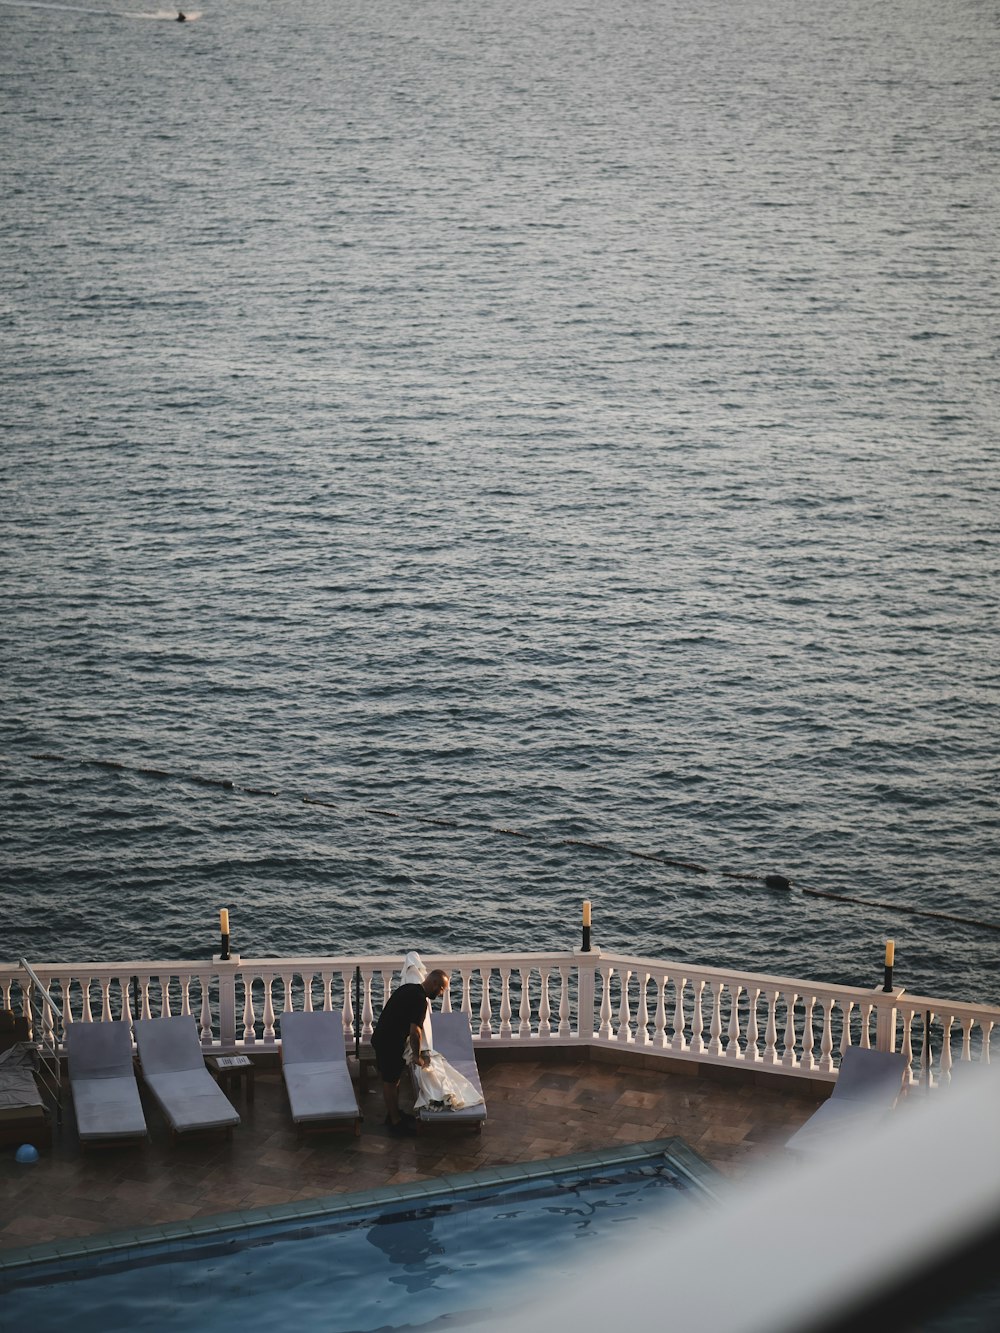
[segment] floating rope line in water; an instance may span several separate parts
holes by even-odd
[[[721,879],[762,884],[772,890],[788,891],[794,887],[805,896],[882,911],[944,921],[1000,933],[1000,924],[988,921],[896,903],[870,900],[804,886],[779,874],[757,874],[748,872],[716,871],[697,863],[605,843],[580,839],[553,839],[504,826],[480,825],[376,807],[348,808],[342,803],[275,789],[245,786],[234,781],[102,759],[80,759],[53,753],[29,753],[29,758],[53,762],[64,762],[116,770],[174,781],[180,781],[249,795],[276,798],[332,810],[350,818],[360,814],[457,830],[461,832],[516,837],[543,847],[572,847],[618,856],[626,856],[699,874],[714,874]]]

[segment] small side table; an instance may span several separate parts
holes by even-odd
[[[244,1055],[221,1056],[209,1055],[205,1057],[206,1064],[220,1086],[228,1086],[231,1091],[234,1083],[244,1085],[248,1104],[254,1103],[254,1066],[252,1060]]]
[[[373,1048],[369,1045],[360,1046],[358,1058],[359,1072],[359,1089],[362,1094],[367,1094],[369,1087],[369,1078],[373,1075],[377,1076],[377,1058]]]

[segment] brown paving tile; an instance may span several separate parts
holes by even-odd
[[[659,1105],[663,1099],[663,1095],[660,1091],[632,1089],[625,1090],[620,1096],[618,1105],[624,1107],[650,1109]]]
[[[693,1146],[699,1147],[703,1146],[741,1144],[746,1140],[746,1129],[740,1126],[715,1125],[698,1138]]]
[[[578,1078],[575,1074],[567,1073],[541,1073],[537,1079],[534,1085],[537,1090],[545,1090],[572,1091],[576,1086]]]

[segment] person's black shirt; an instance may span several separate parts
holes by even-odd
[[[411,1025],[423,1026],[428,998],[421,983],[407,983],[397,988],[386,1002],[372,1035],[372,1046],[387,1052],[402,1052],[410,1033]]]

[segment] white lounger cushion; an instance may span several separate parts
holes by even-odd
[[[338,1011],[286,1012],[280,1019],[282,1069],[294,1123],[360,1121],[360,1111],[347,1065],[342,1013]]]
[[[69,1079],[78,1133],[81,1140],[146,1137],[147,1129],[133,1066],[131,1035],[127,1024],[117,1021],[67,1024],[65,1034]]]

